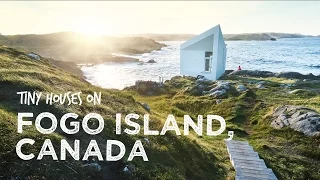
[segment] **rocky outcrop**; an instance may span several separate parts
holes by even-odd
[[[247,89],[244,85],[240,84],[241,85],[238,85],[236,89],[237,89],[238,92],[242,92],[247,90]]]
[[[77,65],[77,64],[73,62],[63,61],[59,61],[52,59],[48,59],[51,63],[52,64],[55,66],[64,70],[70,72],[79,76],[80,78],[85,79],[85,78],[82,71],[81,70]]]
[[[145,103],[141,103],[141,106],[146,110],[149,112],[151,111],[151,109],[149,105]]]
[[[257,85],[256,88],[261,89],[265,89],[265,81],[259,81],[258,83],[257,81]]]
[[[209,94],[210,96],[217,97],[222,95],[226,93],[228,89],[229,91],[230,87],[230,82],[220,81],[218,81],[216,86],[208,91],[203,91],[204,96],[205,94]]]
[[[156,63],[156,61],[152,59],[150,60],[149,60],[145,63]]]
[[[32,53],[27,54],[28,56],[35,60],[40,60],[40,56],[38,54],[34,53],[30,52]]]
[[[283,72],[275,74],[276,77],[287,78],[303,79],[314,79],[318,77],[316,76],[311,73],[310,73],[306,75],[300,74],[302,73],[294,72]]]
[[[285,105],[284,106],[280,106],[275,109],[272,116],[273,118],[273,122],[272,120],[271,126],[276,129],[280,129],[285,127],[289,127],[295,130],[296,131],[301,132],[308,136],[319,136],[320,134],[320,114],[313,110],[306,107],[301,106],[297,106]]]
[[[277,39],[276,38],[272,38],[269,40],[273,41],[277,41]]]
[[[217,90],[209,94],[211,96],[216,97],[220,96],[224,94],[226,94],[226,90],[224,89],[220,89],[222,90]]]
[[[135,82],[135,86],[131,86],[140,94],[149,96],[158,95],[162,93],[162,84],[158,82],[152,81],[146,81],[140,80]]]
[[[297,72],[287,72],[275,73],[268,71],[250,70],[236,70],[229,73],[228,74],[229,76],[236,75],[248,76],[255,77],[263,77],[261,78],[270,77],[286,78],[291,79],[305,79],[320,80],[320,76],[316,76],[311,73],[305,75]]]
[[[249,70],[238,70],[234,71],[228,74],[231,75],[245,75],[255,77],[271,77],[275,75],[273,72],[267,71],[250,70]]]

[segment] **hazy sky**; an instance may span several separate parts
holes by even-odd
[[[5,34],[30,34],[47,33],[65,31],[73,31],[89,33],[108,34],[162,33],[188,33],[197,34],[202,32],[217,24],[221,24],[223,33],[266,32],[281,32],[298,33],[316,35],[320,35],[320,2],[292,2],[288,1],[282,2],[269,2],[254,1],[244,2],[214,2],[210,1],[198,2],[195,1],[179,2],[166,1],[162,2],[148,1],[136,2],[132,1],[128,2],[112,2],[108,1],[100,2],[40,2],[33,1],[29,2],[20,2],[0,2],[0,33]]]

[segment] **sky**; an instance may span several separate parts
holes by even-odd
[[[6,2],[0,1],[0,33],[5,35],[18,34],[41,34],[66,31],[71,31],[92,34],[104,34],[109,35],[128,34],[151,33],[161,33],[168,34],[172,33],[185,34],[198,34],[220,23],[223,33],[227,34],[238,33],[273,32],[299,33],[313,35],[320,35],[320,1],[303,2],[291,1],[238,1],[234,2],[210,1],[175,1],[165,1],[161,2],[151,1],[131,1],[127,2],[123,1],[113,2],[111,1],[81,2],[71,1],[66,2],[58,1],[53,2],[47,1],[42,2],[34,1],[24,1]]]

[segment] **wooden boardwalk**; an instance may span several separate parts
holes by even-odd
[[[230,140],[231,141],[226,141],[227,149],[229,154],[230,160],[236,172],[236,180],[277,180],[277,178],[273,172],[272,169],[268,168],[267,167],[264,161],[265,160],[260,159],[258,153],[254,151],[252,147],[250,146],[248,142],[244,141],[240,141]]]

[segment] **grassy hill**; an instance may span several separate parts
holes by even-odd
[[[117,136],[114,132],[115,122],[114,117],[116,113],[126,114],[135,112],[141,115],[147,113],[131,95],[117,90],[107,90],[93,86],[78,77],[54,66],[46,59],[34,60],[21,51],[6,47],[0,45],[0,152],[0,179],[22,178],[35,179],[125,179],[183,179],[187,178],[192,179],[211,177],[215,179],[224,179],[228,174],[229,163],[227,154],[224,147],[210,145],[210,148],[197,143],[197,139],[191,140],[187,137],[179,137],[172,135],[147,137],[152,144],[144,145],[150,162],[145,162],[138,158],[131,162],[126,162],[126,159],[115,163],[98,162],[102,170],[97,172],[83,165],[89,162],[67,160],[63,161],[54,161],[50,158],[46,158],[40,161],[35,160],[27,161],[20,160],[15,152],[15,144],[24,137],[35,139],[35,145],[26,147],[26,151],[31,152],[37,155],[45,138],[51,138],[59,158],[59,142],[62,138],[70,140],[81,139],[81,155],[91,139],[96,139],[100,146],[103,156],[105,152],[105,144],[107,139],[120,140],[131,149],[135,140],[146,138],[142,135],[134,136],[123,135]],[[68,112],[78,113],[80,119],[92,111],[101,114],[105,120],[105,131],[93,137],[82,132],[69,136],[60,131],[49,135],[43,135],[37,132],[34,127],[26,129],[23,134],[17,134],[17,112],[32,112],[36,115],[47,110],[59,117]],[[83,96],[94,91],[102,91],[102,104],[97,106],[85,103],[81,106],[73,105],[57,105],[49,106],[45,104],[44,99],[40,100],[40,105],[36,106],[19,105],[20,98],[15,92],[26,90],[58,93],[82,91]],[[155,120],[151,122],[151,127],[158,127],[164,119],[157,112],[151,111],[151,118]],[[130,177],[126,176],[123,172],[124,165],[134,165],[136,170]],[[222,139],[213,139],[213,142],[222,142]]]
[[[37,53],[43,56],[52,58],[56,60],[65,61],[71,61],[77,63],[99,63],[111,61],[121,61],[121,59],[113,57],[110,53],[131,53],[138,54],[160,49],[166,45],[156,42],[151,39],[139,37],[122,37],[100,36],[95,37],[81,34],[79,33],[63,32],[61,33],[57,33],[38,35],[14,35],[8,36],[0,35],[0,44],[28,51]],[[137,61],[134,59],[127,59],[124,60]]]
[[[0,169],[0,179],[135,179],[233,179],[235,172],[231,166],[224,141],[227,137],[226,133],[217,137],[212,137],[205,135],[199,137],[192,132],[190,136],[177,136],[170,133],[163,136],[145,136],[141,134],[135,136],[123,135],[115,135],[114,131],[115,123],[114,117],[116,113],[128,114],[133,112],[141,115],[149,113],[152,120],[150,125],[152,129],[161,129],[168,114],[174,114],[182,131],[183,115],[190,114],[195,120],[198,114],[217,114],[225,118],[227,122],[227,130],[235,131],[235,139],[248,140],[259,154],[274,171],[279,179],[320,179],[318,166],[320,159],[319,137],[308,137],[287,127],[278,131],[270,127],[271,120],[270,115],[273,109],[282,104],[301,105],[320,111],[319,81],[300,81],[295,79],[273,78],[260,78],[241,76],[225,76],[221,78],[232,83],[231,89],[222,97],[201,96],[185,90],[196,86],[196,80],[192,78],[174,78],[166,83],[160,94],[152,96],[145,96],[132,89],[122,91],[104,89],[93,86],[78,77],[54,66],[48,59],[34,60],[21,51],[6,47],[0,46]],[[25,150],[37,155],[45,138],[51,138],[59,158],[59,142],[62,138],[72,142],[75,138],[81,140],[81,155],[91,139],[96,139],[104,156],[106,139],[121,140],[130,149],[136,139],[144,141],[147,137],[151,144],[143,143],[150,162],[143,162],[141,158],[136,158],[131,162],[127,162],[125,158],[118,162],[96,162],[102,167],[99,172],[84,165],[90,162],[72,161],[70,156],[67,161],[54,161],[50,158],[39,160],[23,161],[18,158],[15,152],[15,144],[24,137],[35,139],[36,143],[32,146],[27,146]],[[105,120],[105,130],[101,133],[92,137],[81,131],[74,135],[67,135],[59,130],[55,134],[45,135],[39,134],[34,127],[25,129],[23,134],[17,134],[17,112],[32,112],[36,115],[44,111],[53,112],[58,118],[69,111],[79,115],[79,120],[88,113],[93,112],[101,114]],[[61,93],[69,91],[77,92],[82,90],[83,96],[94,91],[102,91],[102,104],[94,106],[85,102],[82,106],[72,105],[46,105],[43,98],[38,106],[27,106],[18,104],[20,99],[16,92],[25,90],[34,91]],[[306,90],[296,94],[288,94],[286,89],[281,88],[282,83],[294,83],[296,88],[305,88]],[[254,82],[263,80],[267,82],[266,89],[256,89]],[[245,92],[237,92],[234,87],[239,84],[245,85],[249,90]],[[135,169],[131,175],[124,174],[123,170],[126,165],[131,166]],[[145,102],[151,107],[151,111],[147,112],[139,103]],[[208,87],[215,86],[215,83],[209,82]],[[128,150],[124,156],[128,158]],[[216,103],[219,98],[222,102]],[[138,124],[142,124],[141,118]]]

